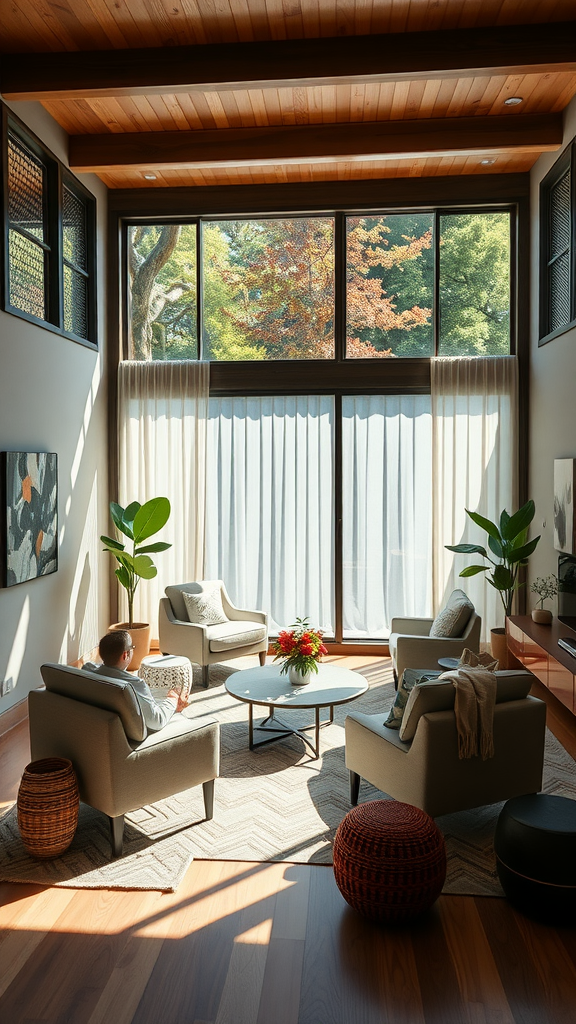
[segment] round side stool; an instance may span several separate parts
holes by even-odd
[[[511,799],[504,805],[497,823],[494,844],[498,875],[506,896],[515,907],[527,915],[549,923],[574,922],[576,918],[576,801],[564,797],[544,794],[534,794]]]
[[[143,657],[138,674],[148,685],[152,689],[176,689],[185,699],[189,694],[192,687],[193,676],[191,663],[188,658],[182,656],[166,655],[161,654]]]
[[[421,810],[411,805],[395,801],[375,800],[356,806],[345,816],[336,833],[333,854],[335,880],[344,899],[357,911],[374,920],[387,923],[407,923],[431,907],[441,892],[446,877],[446,856],[444,838],[431,817]]]

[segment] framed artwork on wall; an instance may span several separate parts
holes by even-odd
[[[57,457],[56,453],[1,452],[2,512],[2,585],[8,587],[58,571],[58,524]]]
[[[554,459],[554,549],[571,554],[576,553],[575,538],[576,521],[574,514],[574,503],[576,459]]]

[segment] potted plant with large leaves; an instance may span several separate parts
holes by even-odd
[[[460,577],[471,577],[485,571],[489,583],[498,592],[501,599],[505,618],[511,614],[514,594],[523,584],[517,580],[520,567],[527,565],[528,557],[532,554],[540,540],[540,536],[528,541],[528,531],[535,514],[535,504],[531,499],[512,515],[503,509],[497,524],[475,512],[466,510],[467,514],[473,522],[486,532],[489,552],[485,546],[473,544],[445,545],[450,550],[458,553],[479,554],[486,560],[486,564],[466,566],[459,574]],[[498,659],[502,668],[508,667],[509,661],[505,628],[498,627],[491,629],[491,645],[493,656]]]
[[[108,552],[113,555],[119,564],[115,571],[117,578],[126,591],[128,603],[128,621],[116,623],[110,626],[109,631],[122,628],[131,632],[135,648],[130,668],[137,669],[143,657],[148,654],[150,643],[150,623],[134,622],[133,611],[135,593],[141,579],[153,579],[157,574],[157,569],[149,555],[164,551],[171,547],[170,543],[164,542],[144,543],[166,525],[171,509],[169,500],[165,497],[158,497],[141,504],[135,500],[125,508],[114,502],[110,502],[110,514],[116,529],[131,542],[131,550],[127,550],[126,544],[104,535],[100,538]]]

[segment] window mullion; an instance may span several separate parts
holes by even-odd
[[[342,482],[342,394],[336,394],[334,398],[334,545],[334,591],[335,609],[334,630],[336,643],[342,643],[343,635],[343,540],[342,525],[343,505]]]
[[[205,359],[204,343],[203,296],[203,224],[200,218],[196,224],[196,323],[197,343],[198,359],[201,360]]]
[[[346,216],[342,213],[337,213],[335,217],[334,232],[334,264],[335,270],[334,293],[334,334],[335,356],[336,362],[342,362],[346,357]]]
[[[437,208],[434,212],[433,229],[434,259],[433,311],[433,352],[436,357],[439,351],[440,329],[440,212]]]
[[[64,293],[63,284],[63,276],[60,271],[62,263],[62,178],[60,166],[56,164],[50,164],[46,166],[47,184],[44,198],[46,209],[46,221],[49,247],[50,251],[47,255],[47,271],[46,284],[48,300],[48,317],[49,321],[59,327],[63,326]]]
[[[23,228],[19,224],[8,221],[10,230],[18,233],[29,241],[36,245],[41,249],[47,252],[50,250],[50,246],[45,242],[37,237],[32,233]]]

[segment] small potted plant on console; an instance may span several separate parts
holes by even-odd
[[[531,592],[536,593],[539,598],[539,606],[532,610],[531,616],[534,621],[540,624],[551,624],[552,620],[552,612],[548,609],[544,609],[544,601],[552,598],[556,596],[558,592],[558,579],[556,575],[551,574],[546,577],[540,578],[536,578],[530,587]]]

